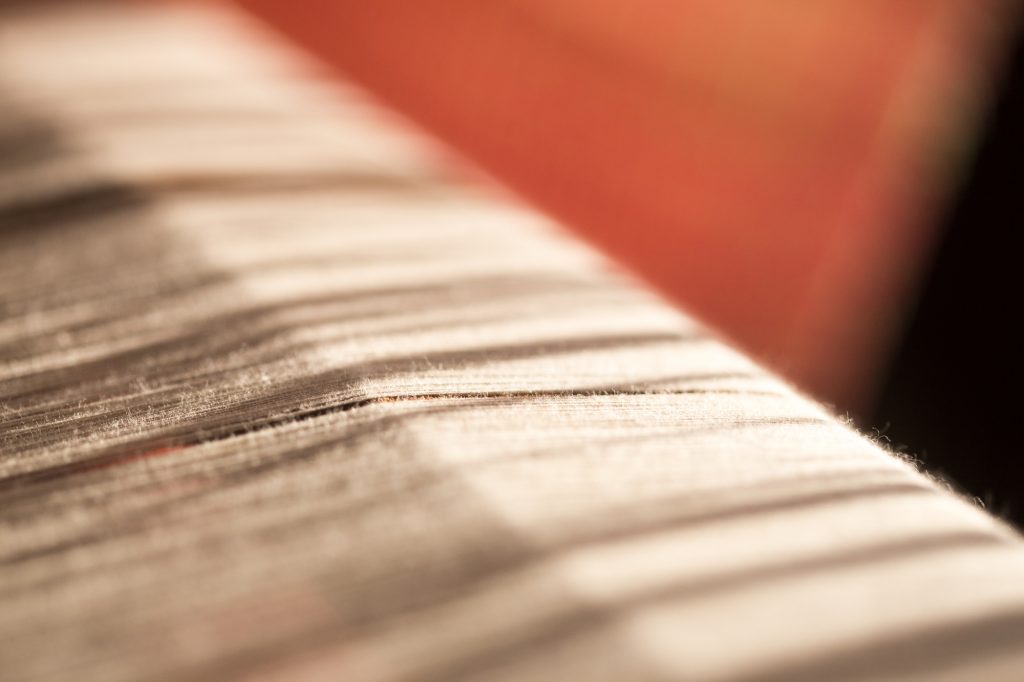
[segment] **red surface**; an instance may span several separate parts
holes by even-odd
[[[643,274],[659,288],[809,390],[844,407],[856,406],[870,391],[872,374],[928,239],[924,209],[932,184],[926,161],[941,118],[976,54],[978,0],[822,0],[799,3],[737,3],[720,0],[649,0],[637,4],[605,0],[307,0],[239,0],[243,4],[455,146],[501,180]]]

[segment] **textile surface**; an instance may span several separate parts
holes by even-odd
[[[212,5],[19,4],[0,15],[0,680],[624,680],[1019,679],[1024,665],[1024,550],[1016,532],[846,426],[532,212],[483,183],[348,87],[319,78],[314,69],[229,11]]]

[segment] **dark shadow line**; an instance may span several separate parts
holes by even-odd
[[[335,190],[340,191],[377,191],[436,194],[446,189],[446,185],[435,179],[406,177],[401,175],[341,169],[330,171],[307,171],[246,173],[183,173],[163,178],[126,183],[110,180],[92,179],[75,186],[19,199],[0,206],[0,230],[21,229],[62,221],[101,216],[114,211],[159,199],[168,195],[226,195],[233,196],[279,192]]]
[[[275,321],[277,315],[299,311],[315,311],[321,308],[329,309],[372,302],[381,299],[375,310],[354,312],[337,311],[314,318],[312,324],[356,322],[393,317],[421,310],[425,301],[434,303],[433,307],[442,311],[476,303],[495,293],[486,289],[488,285],[497,285],[496,291],[506,296],[506,300],[520,300],[520,295],[513,299],[508,295],[521,289],[530,296],[537,295],[538,290],[565,286],[565,293],[576,290],[570,281],[545,281],[543,287],[524,283],[529,277],[524,272],[522,288],[516,284],[518,277],[502,276],[469,277],[440,284],[377,287],[354,291],[341,291],[300,297],[205,315],[184,323],[184,331],[172,337],[146,343],[83,363],[72,368],[60,367],[22,375],[0,382],[11,387],[35,377],[51,377],[58,380],[78,368],[94,368],[109,364],[150,357],[153,353],[182,346],[187,348],[210,337],[210,332],[228,330],[228,336],[212,337],[212,346],[197,353],[206,358],[213,352],[236,350],[241,345],[254,345],[281,335],[311,322],[306,319]],[[201,288],[230,282],[230,278],[210,278],[193,287],[183,288],[179,294],[192,295]],[[6,394],[8,398],[32,395],[27,390]],[[154,300],[143,300],[136,307],[152,309]],[[262,325],[255,333],[247,330],[254,325]]]
[[[278,473],[283,469],[298,465],[352,443],[367,435],[380,435],[390,429],[403,426],[409,419],[440,414],[448,414],[466,409],[496,407],[490,400],[464,401],[458,403],[418,408],[395,415],[385,415],[351,427],[343,436],[285,453],[281,457],[250,465],[239,471],[220,474],[218,486],[225,484],[243,484],[266,473]],[[674,444],[681,438],[759,426],[798,423],[795,419],[782,422],[772,419],[730,423],[723,425],[664,432],[644,438],[645,440],[668,439]],[[448,471],[453,474],[463,471],[543,457],[560,456],[570,444],[566,443],[562,447],[493,457],[475,466],[467,465]],[[84,466],[71,473],[86,473],[149,458],[157,451],[161,457],[183,450],[185,445],[156,446],[153,450],[126,453],[121,459],[99,462],[91,466]],[[38,498],[39,486],[61,482],[65,476],[37,482],[30,488],[13,486],[3,491],[5,503],[8,507],[19,500],[30,500]],[[636,442],[638,438],[619,438],[588,442],[588,444],[602,446]],[[202,490],[189,494],[188,499],[202,498],[208,491]],[[185,498],[177,498],[166,506],[171,506]],[[407,494],[415,489],[402,489]],[[828,423],[815,421],[799,423]],[[383,402],[399,402],[394,399]],[[678,502],[686,503],[685,497]]]
[[[385,415],[354,426],[342,437],[334,438],[294,451],[282,453],[281,458],[247,466],[239,471],[219,474],[218,488],[225,484],[243,484],[268,472],[274,473],[326,453],[369,433],[382,432],[391,427],[403,425],[410,419],[439,414],[449,414],[467,409],[483,409],[501,406],[489,399],[465,399],[460,396],[446,395],[435,397],[457,399],[459,403],[418,408],[397,414]],[[561,446],[492,457],[480,462],[447,468],[444,472],[453,475],[526,460],[564,456],[568,443]],[[719,426],[663,432],[643,440],[662,439],[677,445],[680,438],[762,425],[777,425],[777,420],[731,423]],[[85,473],[109,468],[157,456],[162,457],[183,450],[186,446],[172,445],[126,454],[121,458],[113,459],[82,468],[74,473]],[[679,391],[635,391],[599,392],[589,396],[710,394],[720,393],[714,389],[692,389]],[[39,495],[39,487],[48,481],[42,481],[18,494],[18,488],[5,490],[4,503],[8,510],[18,500],[36,500]],[[395,397],[383,396],[366,403],[390,403],[421,400],[426,396],[407,396]],[[636,443],[638,438],[590,440],[587,445],[598,446],[616,445],[621,442]],[[406,495],[416,493],[420,488],[413,486],[400,489],[397,494]],[[188,500],[203,497],[207,491],[203,490],[189,495]],[[530,392],[515,397],[522,399],[541,397]],[[685,504],[689,498],[684,496],[671,504]],[[693,511],[684,512],[683,518],[693,516]],[[144,483],[127,491],[148,487]],[[165,472],[173,468],[173,464],[163,468]],[[46,511],[33,507],[37,514]],[[883,469],[887,475],[893,472]],[[800,482],[808,479],[793,479]]]
[[[723,388],[697,388],[659,389],[654,387],[660,383],[677,383],[678,378],[640,383],[648,385],[637,388],[623,387],[606,387],[580,390],[542,389],[522,391],[456,392],[379,395],[321,408],[257,428],[242,429],[220,436],[195,441],[158,445],[146,450],[139,449],[129,450],[108,459],[96,457],[75,464],[77,474],[111,467],[151,457],[154,449],[168,453],[195,446],[270,429],[288,423],[295,423],[352,410],[376,404],[438,400],[452,400],[458,403],[437,408],[436,412],[451,413],[469,408],[508,407],[499,401],[508,400],[525,401],[555,397],[559,398],[675,396],[692,395],[737,395],[767,397],[785,397],[784,394],[773,391]],[[763,425],[829,424],[816,418],[808,421],[797,419],[775,420],[761,420],[743,423],[730,423],[727,428],[736,429],[750,424]],[[625,442],[636,442],[643,439],[672,437],[680,434],[667,435],[663,432],[651,436],[629,437]],[[544,451],[531,451],[516,458],[543,456]],[[416,417],[416,411],[412,410],[399,416]],[[4,492],[3,483],[14,476],[0,480],[0,492]],[[610,444],[614,441],[602,441],[597,444]],[[40,479],[39,484],[49,479]],[[692,433],[693,428],[684,433]]]
[[[376,265],[436,259],[445,244],[437,243],[435,251],[418,250],[406,252],[394,250],[387,258],[380,254],[337,254],[283,258],[253,264],[227,271],[198,274],[189,280],[135,297],[123,297],[115,304],[117,309],[111,312],[106,305],[97,315],[43,331],[25,334],[0,346],[0,356],[7,354],[11,360],[34,355],[34,350],[23,351],[19,356],[11,352],[57,334],[89,332],[113,324],[123,324],[130,319],[151,313],[155,306],[168,307],[207,288],[229,284],[234,280],[258,272],[262,275],[279,270],[297,269],[304,267],[342,267],[372,263]],[[515,293],[515,288],[535,290],[544,287],[553,289],[562,285],[567,290],[587,287],[595,290],[614,291],[594,280],[551,273],[521,271],[471,278],[483,285],[493,283],[503,287],[488,295]],[[466,294],[459,289],[463,280],[455,279],[442,283],[426,282],[417,287],[412,285],[403,287],[407,293],[417,298],[426,298],[433,292]],[[341,290],[307,297],[327,306],[334,300],[343,305],[353,294],[360,300],[370,296],[359,296],[359,290]],[[283,301],[251,307],[256,311],[266,307],[270,312],[290,311]],[[221,317],[247,314],[247,310],[224,312]],[[91,299],[78,299],[76,304],[97,304]],[[293,307],[301,306],[304,299],[294,299]],[[0,302],[0,314],[10,307]],[[486,296],[485,292],[475,292],[478,299]],[[38,314],[40,309],[33,306],[31,314]],[[212,322],[212,318],[203,318],[201,322]],[[394,292],[385,290],[389,296]],[[379,291],[384,288],[370,288]]]
[[[774,391],[750,391],[743,389],[698,388],[666,390],[656,388],[661,386],[719,380],[759,378],[758,374],[746,372],[711,372],[666,376],[661,378],[603,385],[586,389],[560,389],[494,392],[491,398],[469,400],[464,393],[426,394],[379,394],[366,399],[367,404],[376,403],[412,402],[428,398],[457,400],[456,404],[410,410],[397,415],[387,415],[380,420],[414,418],[428,414],[451,413],[463,410],[497,406],[493,398],[514,398],[520,400],[557,395],[568,397],[590,394],[604,396],[629,395],[745,394],[783,397]],[[79,473],[105,468],[147,457],[154,449],[170,452],[188,447],[186,443],[168,441],[162,433],[162,440],[146,439],[73,464]],[[767,419],[750,422],[731,422],[725,427],[732,429],[741,428],[746,425],[777,424],[827,425],[832,422],[818,418],[803,419],[796,418],[784,420]],[[695,431],[688,429],[681,433],[666,434],[662,432],[649,437],[632,436],[624,439],[612,439],[601,441],[596,444],[612,444],[620,440],[631,443],[650,438],[676,437]],[[318,451],[330,448],[340,443],[342,439],[333,439],[315,446]],[[553,453],[549,450],[534,450],[517,457],[536,457]],[[8,488],[6,498],[9,504],[12,490]],[[0,479],[0,490],[5,479]],[[192,445],[202,445],[202,440]]]
[[[57,222],[137,208],[146,204],[149,198],[145,193],[135,186],[114,181],[90,180],[78,185],[38,196],[22,198],[0,206],[0,233],[35,229]]]
[[[686,336],[677,332],[649,332],[643,333],[535,341],[414,354],[409,356],[368,361],[311,376],[305,376],[275,385],[272,392],[243,400],[219,410],[213,410],[204,415],[202,421],[174,431],[181,440],[169,443],[165,437],[156,442],[147,438],[145,448],[197,444],[202,441],[227,438],[329,413],[348,411],[349,401],[307,410],[296,411],[255,421],[253,425],[229,429],[219,428],[220,419],[235,415],[249,407],[266,411],[268,398],[289,396],[308,388],[311,381],[318,381],[322,393],[350,390],[369,378],[381,375],[405,374],[451,366],[463,369],[489,362],[502,362],[616,348],[630,348],[672,342],[693,342],[706,339],[702,336]],[[39,470],[0,479],[0,491],[16,480],[29,480],[49,470]],[[129,446],[118,446],[119,453],[129,447],[138,452],[141,442],[135,442]],[[211,429],[212,433],[197,435],[195,430]],[[114,415],[106,414],[102,417],[107,420]]]
[[[351,444],[368,435],[378,437],[389,429],[402,426],[409,418],[450,413],[459,410],[494,406],[490,399],[466,399],[454,405],[428,406],[397,414],[390,414],[352,427],[342,437],[323,442],[295,451],[285,453],[282,457],[246,467],[243,471],[227,475],[221,474],[218,479],[218,489],[228,485],[243,483],[267,473],[278,473],[282,468],[291,467],[314,458],[346,444]],[[135,452],[120,458],[99,462],[90,460],[70,472],[53,472],[61,477],[124,464],[145,457],[146,453]],[[711,433],[755,425],[775,425],[778,421],[769,419],[738,424],[733,423],[698,429],[688,429],[671,437]],[[92,534],[91,539],[77,539],[63,545],[33,551],[29,558],[56,553],[80,544],[88,544],[110,533]],[[481,467],[536,457],[539,451],[531,451],[526,453],[490,459],[480,463]],[[185,500],[203,497],[208,492],[204,490],[159,505],[160,510],[180,504]],[[374,400],[364,400],[347,403],[349,410],[379,402],[395,402],[390,397]],[[9,504],[12,490],[16,491],[19,486],[7,486],[2,490]],[[169,454],[181,450],[182,446],[163,446]],[[605,542],[615,539],[615,535],[609,534],[598,542]],[[464,468],[454,468],[444,473],[458,474]],[[419,488],[402,489],[402,495],[414,492]],[[20,497],[35,496],[34,492],[26,490]],[[708,521],[714,520],[714,516],[706,515]],[[52,478],[42,482],[52,482]],[[377,506],[376,500],[371,506]],[[678,520],[669,523],[675,524]]]
[[[518,275],[474,276],[442,283],[380,287],[304,296],[283,301],[261,304],[201,318],[189,324],[184,334],[124,350],[70,367],[60,367],[27,374],[0,381],[0,387],[7,386],[7,391],[34,380],[35,386],[30,390],[21,389],[0,396],[9,399],[22,399],[52,390],[67,382],[69,375],[79,378],[90,373],[103,374],[109,364],[116,363],[120,367],[133,360],[148,359],[155,353],[181,346],[187,348],[208,338],[211,329],[242,330],[226,339],[214,339],[216,346],[199,349],[184,357],[155,367],[185,366],[197,357],[209,357],[211,353],[234,351],[241,345],[258,344],[286,334],[305,322],[286,321],[270,324],[256,334],[244,331],[254,324],[270,320],[276,315],[298,310],[366,303],[380,298],[387,309],[325,316],[321,322],[359,322],[398,316],[423,309],[424,298],[433,304],[431,309],[448,310],[473,304],[499,293],[508,301],[524,300],[528,297],[598,288],[592,283],[536,273]],[[286,353],[324,343],[323,338],[285,348]],[[349,338],[346,334],[335,338]]]
[[[376,403],[438,399],[457,400],[457,404],[444,406],[443,411],[451,411],[489,405],[496,399],[511,398],[520,400],[556,396],[566,397],[596,395],[678,395],[702,393],[753,394],[775,396],[782,395],[772,391],[750,391],[742,389],[717,389],[701,388],[653,391],[642,386],[653,382],[641,382],[640,388],[630,388],[621,384],[575,391],[563,389],[517,391],[497,391],[493,393],[433,393],[366,396],[307,410],[288,413],[260,423],[229,429],[216,429],[220,417],[235,412],[245,405],[240,404],[219,412],[208,414],[202,424],[192,424],[126,444],[120,444],[109,451],[82,460],[11,475],[0,479],[0,494],[23,486],[37,484],[98,468],[103,468],[136,459],[142,454],[157,448],[181,448],[238,437],[292,423],[300,422],[332,414],[345,412]],[[801,419],[771,420],[765,423],[792,424],[806,423]],[[672,377],[660,381],[675,383],[686,378]],[[266,401],[266,395],[249,401],[258,404]],[[825,419],[813,418],[811,423],[829,423]],[[286,396],[290,391],[286,388],[275,393]],[[714,375],[705,375],[700,379],[713,380]],[[724,373],[720,376],[733,377],[732,373]],[[211,425],[211,432],[203,431]]]

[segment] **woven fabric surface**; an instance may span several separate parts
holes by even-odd
[[[493,189],[346,85],[331,81],[230,10],[207,5],[18,3],[0,12],[0,663],[1,680],[624,680],[1019,679],[1024,663],[1024,552],[1017,533],[846,426],[540,217]]]

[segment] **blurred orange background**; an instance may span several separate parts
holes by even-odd
[[[307,0],[238,0],[248,8],[451,144],[494,176],[604,249],[741,346],[811,393],[847,411],[867,405],[934,238],[934,217],[955,177],[955,163],[969,146],[971,122],[987,91],[1002,4],[993,0],[809,0],[784,2],[559,0]]]

